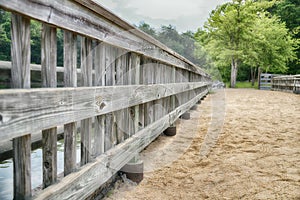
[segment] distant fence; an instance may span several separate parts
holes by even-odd
[[[262,90],[270,90],[271,88],[271,82],[273,75],[274,74],[263,73],[261,75],[260,73],[259,82],[259,89]]]
[[[272,78],[272,82],[271,84],[272,86],[272,90],[277,91],[294,92],[292,93],[300,94],[300,75],[291,75],[287,76],[277,76]]]
[[[10,70],[10,89],[0,89],[0,141],[13,140],[14,184],[14,199],[30,198],[41,199],[83,199],[88,197],[119,170],[139,152],[171,125],[205,95],[211,85],[211,78],[198,67],[162,44],[122,20],[93,1],[73,0],[60,1],[26,0],[0,0],[0,7],[12,12],[11,23],[11,62],[0,62],[0,70]],[[42,134],[43,162],[43,189],[33,196],[31,182],[31,136],[36,133]],[[41,38],[41,65],[30,65],[30,19],[34,19],[42,23]],[[57,135],[59,131],[57,127],[62,127],[64,138],[64,177],[59,182],[57,176]],[[57,28],[62,29],[64,34],[64,59],[62,68],[57,66]],[[80,123],[81,151],[80,167],[76,162],[76,134]],[[32,82],[31,71],[35,71],[41,75],[41,88],[30,89]],[[81,66],[76,66],[79,59]]]

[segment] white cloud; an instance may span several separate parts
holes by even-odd
[[[216,6],[231,0],[185,0],[128,0],[124,1],[120,0],[96,0],[107,8],[122,18],[123,18],[133,24],[139,24],[139,22],[143,21],[149,24],[153,27],[158,28],[162,25],[167,25],[171,24],[175,26],[179,32],[183,32],[189,30],[195,31],[198,28],[202,26],[207,19],[211,11],[216,8]]]
[[[127,7],[136,9],[136,14],[143,16],[146,16],[153,19],[163,19],[168,20],[177,19],[182,16],[189,16],[197,14],[199,11],[199,4],[194,4],[195,0],[182,1],[182,0],[167,1],[159,0],[144,1],[138,0],[128,0],[127,3]]]

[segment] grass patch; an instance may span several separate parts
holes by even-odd
[[[251,82],[246,81],[244,82],[236,82],[236,88],[249,88],[258,89],[258,84],[256,81],[253,87],[251,84]],[[230,84],[228,81],[226,84],[227,89],[228,87],[229,89]]]

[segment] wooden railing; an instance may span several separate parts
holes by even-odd
[[[38,0],[0,0],[0,8],[12,12],[11,24],[11,62],[0,62],[1,70],[11,70],[11,89],[0,89],[0,141],[13,140],[14,184],[14,199],[30,198],[43,199],[83,199],[88,197],[150,143],[187,111],[207,93],[211,83],[211,78],[198,67],[151,37],[133,27],[102,7],[93,0],[54,0],[50,1]],[[42,132],[43,165],[43,189],[33,195],[31,184],[31,135],[40,131]],[[38,20],[42,24],[41,37],[41,65],[30,65],[30,19]],[[58,128],[62,126],[64,137],[64,177],[58,181],[57,174],[57,140]],[[57,67],[57,28],[64,30],[64,54],[63,67]],[[30,70],[41,72],[41,88],[30,89],[31,83]],[[76,135],[80,126],[81,148],[80,167],[76,163]],[[58,88],[58,75],[63,72],[62,87]],[[80,50],[80,66],[77,65],[78,60],[77,51]]]
[[[292,93],[300,94],[300,75],[289,75],[287,76],[277,76],[272,78],[272,90],[277,91],[294,92]]]

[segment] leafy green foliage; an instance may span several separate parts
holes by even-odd
[[[243,73],[248,71],[252,71],[252,77],[258,66],[265,71],[274,72],[286,72],[288,68],[286,64],[289,61],[295,59],[295,53],[294,53],[296,42],[289,34],[285,24],[280,22],[278,18],[269,14],[266,9],[274,5],[275,1],[234,0],[219,6],[211,12],[210,16],[203,29],[199,29],[195,36],[198,44],[197,47],[200,48],[200,52],[204,52],[209,55],[209,59],[221,72],[222,76],[229,76],[225,73],[229,70],[221,70],[223,68],[227,68],[231,67],[230,73],[231,87],[235,87],[238,69],[243,69]],[[243,75],[245,79],[248,76]]]
[[[11,31],[10,33],[11,25],[11,15],[10,13],[0,9],[0,60],[9,61],[11,60]],[[40,64],[41,62],[41,23],[37,22],[38,21],[31,20],[31,24],[30,28],[31,32],[31,63]],[[59,29],[57,31],[57,49],[58,47],[57,60],[58,66],[63,66],[63,31]]]
[[[283,0],[285,1],[280,1],[276,4],[270,9],[269,10],[273,15],[277,15],[280,19],[280,20],[286,24],[286,26],[294,39],[299,41],[300,37],[300,1],[298,0]],[[296,48],[296,53],[297,59],[288,62],[289,70],[288,68],[287,74],[300,74],[300,48],[299,44]]]
[[[196,64],[201,64],[195,55],[194,52],[196,48],[195,45],[194,33],[190,31],[187,31],[183,33],[178,33],[175,27],[171,25],[165,26],[161,26],[160,30],[158,31],[157,31],[148,24],[144,22],[143,22],[137,27],[141,30],[150,35],[164,44],[179,54]]]
[[[10,15],[9,13],[2,10],[0,10],[0,51],[0,60],[10,60],[11,57],[10,50],[11,37],[10,32]]]

